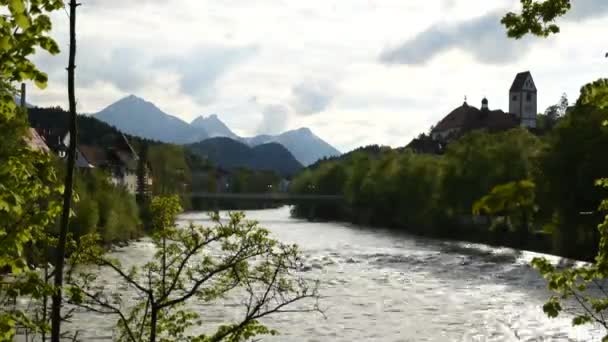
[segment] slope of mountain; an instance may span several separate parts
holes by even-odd
[[[199,116],[189,124],[192,126],[198,128],[202,128],[207,134],[210,138],[217,137],[227,137],[236,140],[241,139],[233,132],[220,120],[216,114],[213,114],[208,117]]]
[[[270,142],[276,142],[286,147],[296,158],[299,162],[306,166],[310,165],[320,159],[337,156],[342,153],[317,136],[309,128],[301,128],[296,130],[288,131],[282,134],[275,136],[262,135],[251,138],[245,138],[246,142],[253,146]]]
[[[193,127],[187,123],[178,118],[165,113],[152,103],[144,100],[133,95],[131,95],[112,104],[93,116],[117,128],[126,133],[150,139],[173,143],[189,143],[195,141],[199,141],[208,137],[206,133],[203,129]]]
[[[211,138],[194,144],[186,145],[189,150],[223,168],[229,169],[233,169],[241,167],[257,170],[272,170],[284,176],[291,176],[303,167],[285,147],[277,143],[262,144],[253,148],[241,142],[225,137]]]

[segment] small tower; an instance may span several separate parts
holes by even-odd
[[[509,112],[515,115],[520,121],[521,127],[536,128],[537,104],[537,90],[530,72],[526,71],[517,74],[510,89],[509,96]]]
[[[485,111],[489,110],[488,103],[487,97],[486,99],[485,97],[482,99],[481,110]]]

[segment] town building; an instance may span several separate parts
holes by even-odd
[[[120,136],[115,143],[109,146],[99,146],[80,144],[77,146],[77,150],[75,163],[78,170],[98,168],[108,173],[109,181],[116,186],[121,186],[134,195],[137,191],[137,173],[139,157],[130,144],[124,134],[120,134]],[[63,159],[67,157],[67,150],[70,143],[70,134],[61,134],[49,129],[39,129],[37,133],[43,140],[50,150],[57,154],[57,156]],[[146,165],[144,177],[148,188],[151,188],[153,181],[149,167]]]
[[[538,111],[537,96],[537,89],[530,72],[528,71],[517,74],[515,79],[510,89],[510,93],[509,112],[515,115],[519,119],[521,127],[532,128],[536,128],[536,119]]]
[[[537,104],[537,90],[530,72],[526,71],[516,75],[509,91],[509,112],[507,113],[499,109],[490,109],[489,102],[485,97],[482,101],[480,109],[465,102],[460,106],[453,110],[433,127],[431,131],[431,135],[432,139],[444,144],[456,139],[466,133],[474,130],[485,129],[491,132],[505,131],[519,126],[531,129],[536,128]]]

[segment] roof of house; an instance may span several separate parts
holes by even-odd
[[[50,152],[50,150],[48,146],[43,139],[34,128],[30,128],[28,133],[29,133],[25,138],[27,145],[32,149],[36,151],[38,151],[46,153]]]
[[[95,168],[95,164],[94,166],[85,156],[82,152],[80,148],[81,147],[77,147],[76,152],[76,157],[75,164],[77,168]]]
[[[106,150],[102,148],[96,146],[84,145],[79,145],[79,149],[84,158],[91,164],[96,167],[102,167],[106,166],[110,164],[110,158]]]
[[[466,103],[455,109],[443,119],[433,128],[433,132],[447,131],[452,129],[456,130],[467,131],[478,129],[501,130],[505,130],[519,126],[519,121],[515,115],[506,113],[501,110],[495,110],[479,109]]]
[[[458,129],[463,127],[466,121],[468,116],[475,115],[479,113],[479,109],[468,105],[465,101],[462,106],[458,107],[451,112],[445,117],[433,128],[433,132],[449,130],[450,129]]]
[[[66,133],[60,130],[55,129],[35,128],[36,132],[43,138],[46,144],[52,151],[56,152],[62,149],[65,151],[66,147],[63,143]]]
[[[130,170],[136,170],[137,168],[137,160],[136,155],[131,154],[131,151],[117,150],[113,150],[112,152],[117,159]]]
[[[510,89],[511,92],[516,91],[521,91],[524,87],[525,83],[529,76],[530,78],[532,74],[528,71],[524,71],[526,72],[521,72],[517,74],[514,80]]]
[[[485,110],[481,109],[476,115],[469,115],[463,128],[466,131],[478,129],[486,129],[493,131],[507,130],[519,126],[519,119],[513,114],[503,112],[502,110]]]

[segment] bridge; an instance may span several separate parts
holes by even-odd
[[[340,202],[344,200],[343,196],[337,195],[304,194],[274,193],[222,193],[200,192],[195,192],[190,194],[192,198],[208,200],[240,200],[264,202],[282,203],[293,204],[291,203],[314,202]]]

